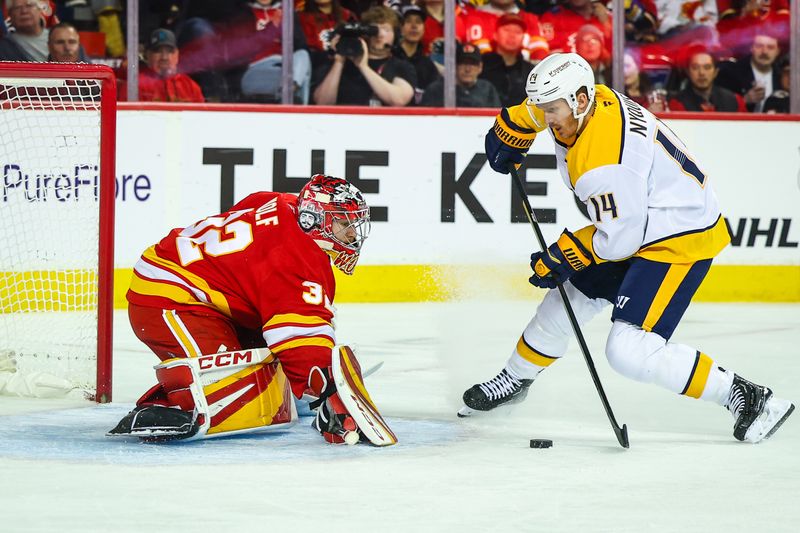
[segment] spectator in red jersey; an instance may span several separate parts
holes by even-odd
[[[304,33],[309,50],[314,51],[326,51],[325,40],[325,32],[333,29],[339,24],[357,20],[357,16],[349,10],[341,6],[339,0],[306,0],[303,10],[298,15],[300,23]]]
[[[415,103],[419,103],[426,88],[434,81],[440,77],[439,71],[428,55],[424,53],[423,47],[421,43],[424,34],[426,15],[423,9],[418,6],[412,4],[401,7],[400,41],[394,51],[394,56],[407,61],[414,66],[417,76],[417,83],[415,87]]]
[[[595,25],[602,33],[606,47],[605,51],[610,57],[611,53],[610,46],[612,35],[612,24],[610,12],[601,2],[594,2],[590,0],[566,0],[564,4],[543,15],[541,21],[542,34],[547,41],[551,52],[577,52],[575,44],[578,31],[586,24]]]
[[[697,51],[690,55],[686,72],[688,79],[687,87],[681,91],[669,101],[669,108],[673,111],[721,112],[746,112],[746,106],[741,96],[715,84],[715,80],[718,74],[718,70],[715,59],[708,51]]]
[[[514,0],[489,0],[488,4],[481,6],[476,9],[465,9],[456,17],[460,22],[456,29],[456,35],[459,40],[465,43],[470,43],[478,47],[484,54],[493,51],[495,47],[494,38],[498,20],[502,15],[514,14],[523,20],[525,25],[523,43],[523,55],[525,59],[535,63],[544,58],[549,52],[549,47],[544,37],[540,34],[538,17],[532,13],[521,11]]]
[[[425,31],[422,44],[426,54],[434,54],[434,44],[438,41],[442,41],[444,36],[444,0],[418,0],[418,4],[424,9],[427,16],[425,23]],[[457,36],[462,34],[460,14],[463,9],[470,9],[467,6],[463,7],[456,5],[455,9],[456,23],[456,27],[455,31]],[[435,59],[438,64],[442,62]]]
[[[586,24],[576,33],[575,46],[576,52],[587,61],[592,68],[595,77],[596,83],[606,84],[610,84],[610,74],[608,70],[610,66],[611,57],[605,46],[603,34],[596,26],[590,24]]]
[[[178,72],[180,54],[177,47],[175,35],[171,31],[164,29],[156,29],[152,33],[148,42],[145,54],[147,64],[139,71],[139,101],[166,102],[204,102],[203,94],[198,84],[191,79],[188,75]],[[120,99],[127,100],[127,83],[117,83]]]
[[[730,4],[730,8],[722,16],[717,25],[721,46],[737,59],[742,59],[749,53],[755,34],[770,35],[777,39],[783,47],[788,47],[789,41],[789,12],[787,0],[773,0],[769,3],[765,0],[733,0]]]
[[[483,70],[480,77],[491,82],[499,94],[502,107],[509,107],[520,103],[527,98],[525,88],[528,75],[533,68],[533,64],[525,60],[522,54],[523,42],[527,28],[524,20],[518,14],[507,14],[500,17],[497,22],[497,27],[494,34],[495,51],[483,54]]]
[[[780,53],[779,41],[773,36],[757,34],[751,43],[751,55],[737,62],[725,62],[720,67],[720,72],[717,83],[721,86],[743,96],[749,112],[762,112],[765,101],[776,90],[780,88],[781,69],[776,63]]]
[[[332,50],[330,46],[334,28],[345,23],[352,23],[358,20],[357,15],[348,9],[342,7],[340,0],[306,0],[301,8],[297,3],[298,9],[302,9],[296,16],[303,31],[305,39],[308,45],[308,52],[310,57],[312,77],[314,71],[325,66],[329,60]],[[310,78],[309,80],[309,92],[310,90]]]

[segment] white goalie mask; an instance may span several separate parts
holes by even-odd
[[[595,78],[591,67],[580,55],[573,53],[556,53],[548,56],[535,66],[529,75],[526,85],[526,91],[528,95],[528,105],[539,105],[555,101],[559,99],[564,99],[572,110],[574,118],[579,119],[579,128],[587,113],[591,110],[595,95]],[[587,88],[588,104],[582,114],[578,110],[578,104],[577,93],[583,87]]]

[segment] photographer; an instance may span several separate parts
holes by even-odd
[[[335,53],[332,61],[314,74],[320,81],[313,94],[315,104],[322,105],[368,105],[405,106],[413,99],[416,74],[413,66],[406,61],[393,57],[392,52],[396,29],[399,25],[398,15],[392,10],[384,6],[374,6],[362,14],[361,21],[363,26],[351,25],[339,30],[332,42]],[[373,26],[374,30],[366,27]]]

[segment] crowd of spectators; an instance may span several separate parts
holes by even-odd
[[[764,113],[788,113],[790,67],[787,55],[790,35],[789,0],[626,0],[624,17],[626,45],[624,65],[625,93],[653,111],[730,111]],[[444,0],[296,0],[292,49],[294,103],[306,105],[442,106],[444,98]],[[139,0],[139,100],[152,101],[195,102],[278,102],[282,101],[282,5],[280,0]],[[599,83],[611,84],[612,36],[612,3],[602,0],[456,0],[456,105],[467,107],[495,107],[513,105],[525,99],[525,80],[533,66],[550,52],[577,52],[591,64]],[[24,61],[101,62],[119,71],[119,99],[127,100],[125,32],[125,3],[120,0],[0,0],[0,60]]]

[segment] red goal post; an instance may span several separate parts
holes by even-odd
[[[82,64],[0,62],[0,257],[0,393],[28,396],[53,397],[57,396],[84,397],[103,403],[111,401],[114,233],[116,102],[116,81],[112,70],[106,66]]]

